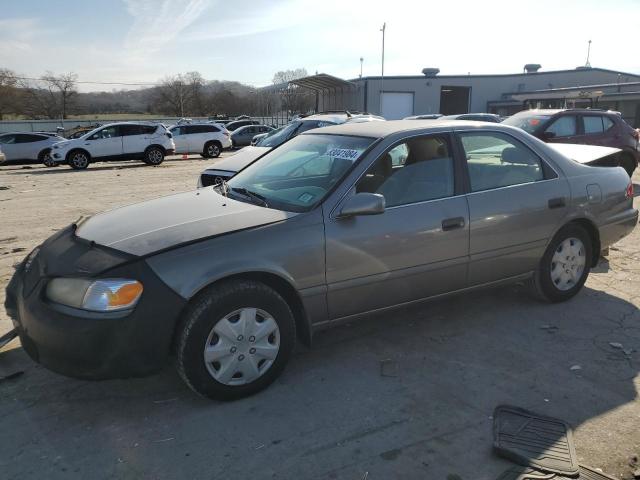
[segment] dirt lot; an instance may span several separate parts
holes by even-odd
[[[237,402],[219,403],[201,399],[184,387],[171,367],[151,378],[121,381],[87,382],[62,377],[35,365],[15,340],[0,352],[0,376],[24,372],[18,379],[0,381],[0,477],[5,478],[185,478],[380,479],[401,478],[492,480],[511,464],[492,454],[492,413],[495,406],[508,403],[565,419],[574,426],[579,460],[619,478],[634,478],[630,458],[640,454],[640,404],[636,398],[640,383],[640,228],[613,248],[608,259],[590,277],[583,292],[567,304],[551,305],[537,303],[518,286],[484,291],[379,315],[317,335],[313,349],[300,348],[282,377],[265,392]],[[206,160],[170,160],[155,169],[138,163],[97,164],[80,173],[67,169],[0,167],[0,302],[13,265],[54,231],[83,216],[128,203],[193,188]],[[11,325],[3,310],[0,314],[0,332],[7,332]],[[636,174],[636,194],[640,191]]]

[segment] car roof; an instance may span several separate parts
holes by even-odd
[[[324,127],[305,132],[301,135],[312,134],[332,134],[347,135],[377,138],[382,138],[399,132],[410,131],[417,131],[429,129],[435,132],[442,131],[458,130],[467,127],[480,127],[512,131],[514,127],[504,126],[500,124],[475,121],[459,120],[426,120],[397,120],[374,122],[352,123],[348,122],[343,124]]]

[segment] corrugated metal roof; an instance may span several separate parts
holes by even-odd
[[[349,81],[327,74],[322,73],[311,76],[305,77],[291,81],[290,83],[302,87],[317,91],[344,88],[355,88],[355,84]]]

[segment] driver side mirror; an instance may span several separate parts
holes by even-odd
[[[542,141],[543,140],[548,140],[552,139],[556,137],[556,135],[554,132],[550,131],[546,131],[541,134]]]
[[[385,209],[385,199],[383,195],[372,193],[362,192],[364,193],[357,193],[346,201],[341,208],[338,218],[345,218],[363,215],[375,215],[384,213]]]

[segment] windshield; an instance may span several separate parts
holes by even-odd
[[[277,128],[270,131],[262,135],[259,139],[256,144],[256,146],[265,146],[262,142],[283,130],[285,127],[283,126],[278,128]]]
[[[529,133],[535,132],[541,124],[545,122],[551,117],[550,115],[538,114],[526,112],[521,112],[506,119],[502,122],[503,124],[517,127]]]
[[[263,138],[260,142],[259,146],[275,148],[285,142],[297,129],[301,122],[295,121],[290,123],[277,132]]]
[[[344,175],[368,147],[375,141],[371,138],[336,135],[301,135],[267,154],[232,178],[226,185],[226,193],[235,199],[254,203],[271,208],[295,212],[302,212],[310,210],[322,200],[330,189],[340,181]]]

